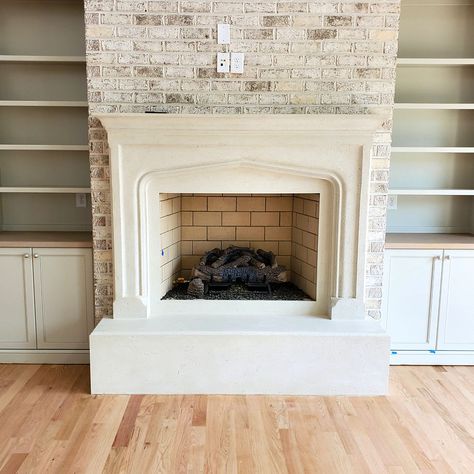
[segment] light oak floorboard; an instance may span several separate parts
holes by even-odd
[[[0,365],[0,474],[87,473],[123,473],[248,474],[419,473],[461,474],[474,472],[474,367],[391,367],[390,395],[386,397],[197,396],[93,396],[89,394],[89,366],[39,365]]]

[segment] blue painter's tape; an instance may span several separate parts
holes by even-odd
[[[436,350],[429,350],[430,353],[435,354],[436,354]]]
[[[392,356],[393,355],[395,355],[399,352],[395,351],[391,351]]]
[[[161,250],[161,255],[164,256],[165,254],[164,249]]]

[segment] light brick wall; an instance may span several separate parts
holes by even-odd
[[[85,0],[88,80],[90,113],[162,111],[172,113],[391,113],[393,101],[399,10],[399,1],[275,1],[271,0],[225,1]],[[91,118],[90,127],[96,294],[96,318],[110,314],[113,297],[111,254],[111,228],[108,153],[105,133],[98,122]],[[380,317],[380,303],[391,128],[391,123],[387,123],[373,151],[369,219],[369,246],[367,258],[367,301],[369,316]],[[225,50],[226,46],[216,44],[216,25],[219,21],[232,24],[232,43],[229,50],[246,52],[245,74],[241,75],[215,73],[216,52]]]

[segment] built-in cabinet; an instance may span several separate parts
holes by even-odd
[[[88,113],[85,45],[84,0],[2,0],[0,4],[0,231],[91,231],[91,213],[88,132]]]
[[[474,311],[471,296],[474,292],[474,103],[474,3],[470,0],[401,0],[401,7],[389,189],[382,311],[383,322],[392,338],[392,363],[453,364],[474,362],[474,331]]]
[[[438,326],[437,349],[444,350],[474,350],[474,250],[452,250],[444,252],[439,317]]]
[[[474,3],[470,0],[401,0],[401,9],[393,128],[387,228],[390,233],[410,232],[415,233],[472,233],[474,228],[474,133]]]
[[[443,250],[388,250],[385,255],[384,275],[385,279],[384,286],[385,290],[383,310],[385,326],[391,337],[391,346],[393,350],[410,349],[417,349],[432,350],[436,348],[437,324],[439,309],[439,298],[441,290],[442,262]]]
[[[76,248],[0,248],[0,300],[2,304],[0,319],[0,349],[88,349],[88,338],[93,326],[93,305],[92,254],[90,249]]]
[[[448,355],[453,351],[457,352],[455,360],[459,360],[459,356],[465,356],[462,363],[469,363],[469,356],[474,364],[474,349],[474,306],[472,302],[474,291],[474,250],[430,249],[387,249],[385,255],[383,311],[383,324],[391,337],[392,361],[404,363],[429,362],[429,358],[417,359],[416,355],[439,354],[444,356],[442,363],[448,363]],[[432,358],[431,363],[437,363],[436,359]],[[406,357],[409,352],[412,357]]]
[[[82,363],[88,361],[88,336],[93,326],[93,310],[91,230],[92,226],[88,134],[88,114],[85,43],[84,0],[5,0],[0,2],[0,362],[21,362]]]
[[[0,348],[7,349],[29,349],[36,348],[36,336],[35,313],[33,279],[33,268],[31,260],[31,249],[19,248],[0,248],[0,299],[1,303],[0,322]]]

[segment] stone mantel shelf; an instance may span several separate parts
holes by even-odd
[[[130,113],[112,113],[95,115],[107,129],[124,130],[160,129],[172,132],[188,133],[192,131],[203,131],[207,130],[211,132],[221,131],[234,132],[253,132],[258,133],[263,131],[276,133],[287,132],[296,133],[300,132],[305,133],[309,131],[318,132],[332,132],[336,134],[343,132],[366,134],[371,134],[376,130],[381,130],[384,123],[388,118],[380,115],[326,114],[303,115],[299,114],[270,114],[266,115],[250,114],[206,114],[202,115],[192,114]]]

